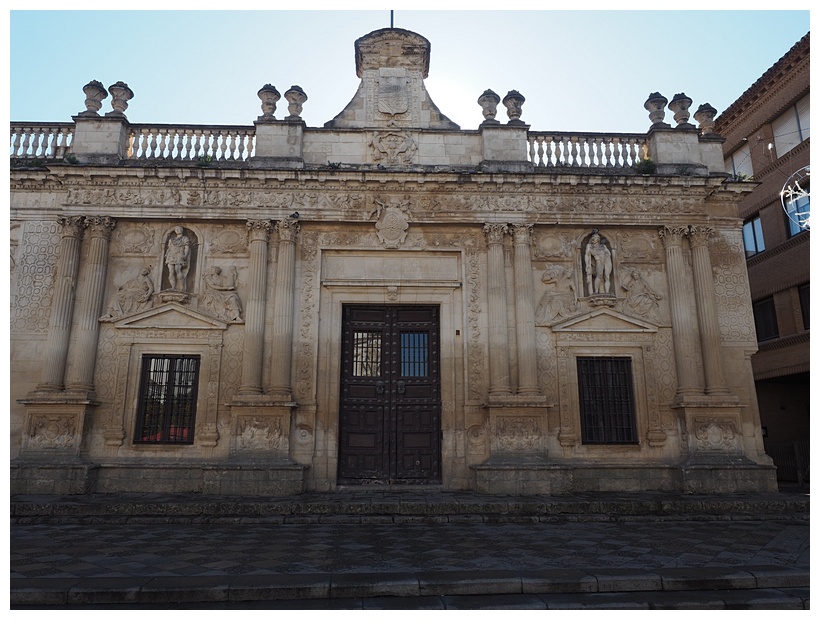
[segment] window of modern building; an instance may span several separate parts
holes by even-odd
[[[779,337],[775,307],[773,298],[770,297],[753,303],[753,312],[758,341],[763,341]]]
[[[809,187],[803,187],[807,195],[785,201],[789,236],[794,236],[808,229],[808,224],[810,216],[810,204]]]
[[[762,228],[759,215],[744,222],[743,229],[743,238],[746,258],[753,256],[765,250]]]
[[[745,144],[724,160],[725,171],[732,176],[745,179],[753,177],[753,171],[749,146]]]
[[[798,288],[804,329],[809,330],[810,320],[810,297],[809,290],[810,284],[806,283]]]
[[[577,362],[582,438],[584,444],[620,444],[637,443],[631,358],[609,357],[578,357]]]
[[[802,142],[810,137],[810,96],[808,94],[771,123],[772,127],[777,157],[781,157]]]
[[[194,426],[196,410],[198,378],[200,360],[199,356],[145,355],[142,359],[142,367],[135,439],[136,443],[172,443],[189,444],[193,443]]]

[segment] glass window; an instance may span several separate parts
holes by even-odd
[[[637,443],[631,362],[631,358],[589,357],[578,357],[577,362],[582,434],[582,442],[586,444],[616,444]]]
[[[802,142],[810,137],[810,127],[809,94],[772,122],[772,128],[777,156],[781,157]]]
[[[770,297],[753,303],[753,311],[758,342],[779,337],[775,307],[773,298]]]
[[[428,332],[406,332],[402,331],[400,336],[401,344],[401,375],[404,377],[426,377],[428,374]]]
[[[745,144],[737,150],[725,160],[725,171],[729,174],[741,180],[746,179],[751,179],[753,175],[753,171],[749,148],[748,144]]]
[[[753,256],[765,250],[760,217],[757,216],[743,223],[743,238],[746,258]]]
[[[196,409],[199,363],[199,356],[145,355],[142,360],[139,404],[135,442],[142,443],[175,443],[188,444],[193,443],[194,424]]]
[[[810,300],[809,289],[810,285],[808,283],[799,287],[799,293],[801,309],[801,313],[803,318],[803,323],[804,329],[809,330],[810,309],[809,306]]]
[[[785,204],[789,230],[789,236],[794,236],[808,229],[810,216],[810,203],[809,188],[805,186],[806,195],[785,200]]]

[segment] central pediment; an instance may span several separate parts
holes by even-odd
[[[553,332],[610,332],[653,333],[658,331],[657,326],[641,320],[621,314],[608,308],[600,308],[588,314],[574,317],[553,326]]]
[[[225,322],[202,314],[175,302],[171,302],[122,319],[113,324],[119,329],[161,329],[224,330],[228,327]]]

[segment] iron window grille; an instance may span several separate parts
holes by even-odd
[[[200,361],[200,356],[146,355],[142,359],[139,400],[135,443],[159,443],[192,444],[193,440],[196,411],[198,378]]]
[[[582,444],[633,444],[637,442],[631,359],[627,357],[578,357],[577,364],[582,435]]]

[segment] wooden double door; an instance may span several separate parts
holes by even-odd
[[[338,480],[343,484],[437,483],[441,481],[441,398],[439,352],[439,308],[435,306],[374,306],[344,305],[343,313]]]

